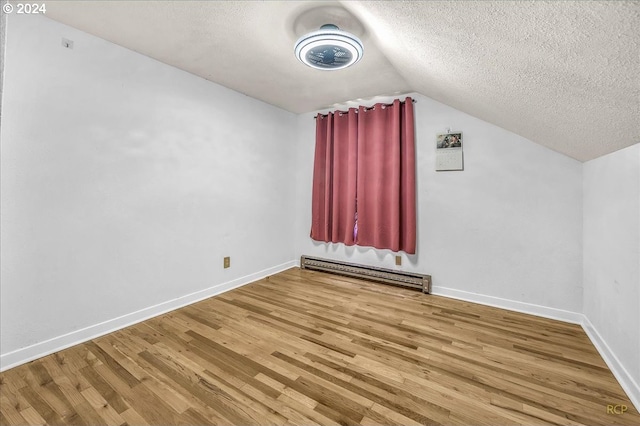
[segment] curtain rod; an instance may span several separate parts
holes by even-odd
[[[313,116],[313,119],[315,119],[319,116],[325,117],[328,116],[328,112],[327,114],[318,114]],[[376,105],[369,107],[364,107],[365,111],[374,109]],[[384,106],[391,106],[394,104],[392,103],[389,103],[385,104],[381,104]],[[337,111],[335,112],[342,113],[348,113],[348,111]],[[412,103],[417,103],[417,100],[413,99],[412,98]],[[407,101],[400,101],[401,104],[403,104]],[[358,110],[359,109],[356,109],[356,114]]]

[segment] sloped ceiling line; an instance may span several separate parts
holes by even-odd
[[[640,142],[640,1],[472,1],[315,1],[258,2],[236,1],[59,1],[46,3],[48,17],[294,113],[314,111],[350,100],[415,91],[583,162]],[[356,66],[336,72],[321,72],[301,65],[293,55],[293,44],[301,34],[325,23],[333,23],[363,38],[366,55]]]

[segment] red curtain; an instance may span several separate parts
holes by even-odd
[[[356,204],[357,141],[358,121],[356,110],[352,108],[346,113],[330,113],[326,116],[318,115],[316,119],[316,145],[314,167],[312,205],[312,221],[311,238],[315,240],[336,243],[340,242],[349,245],[355,244],[354,235]]]
[[[359,107],[357,115],[353,108],[342,115],[338,112],[324,116],[319,115],[316,123],[316,146],[312,203],[312,224],[311,237],[315,240],[375,247],[414,254],[416,246],[415,149],[413,103],[410,97],[403,102],[396,100],[391,105],[377,104],[372,108]],[[357,211],[357,234],[354,229]]]
[[[357,183],[358,245],[369,246],[414,254],[416,245],[415,153],[413,104],[411,98],[407,98],[405,102],[395,100],[392,105],[376,104],[373,109],[360,108],[358,128],[358,179]]]

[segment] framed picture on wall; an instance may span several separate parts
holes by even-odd
[[[436,171],[440,171],[463,170],[463,140],[461,132],[449,132],[436,135]]]
[[[462,148],[462,133],[443,133],[437,135],[437,149],[458,148]]]

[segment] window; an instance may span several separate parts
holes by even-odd
[[[413,102],[410,97],[403,102],[396,100],[391,104],[377,104],[370,108],[352,108],[345,112],[337,111],[316,117],[316,144],[314,165],[311,238],[318,241],[366,246],[415,254],[416,242],[415,151]]]

